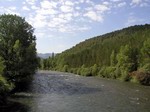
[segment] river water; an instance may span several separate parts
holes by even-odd
[[[117,80],[104,79],[96,77],[84,77],[72,74],[66,73],[47,71],[41,71],[34,75],[34,79],[30,87],[30,91],[22,93],[17,93],[10,98],[10,101],[12,101],[16,103],[8,108],[7,112],[150,112],[150,87],[148,86],[143,86],[136,84],[124,82],[121,82]],[[6,108],[2,110],[0,110],[0,112],[6,112]]]

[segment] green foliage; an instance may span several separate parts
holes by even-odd
[[[116,62],[116,59],[114,50],[113,50],[110,56],[110,66],[115,66]]]
[[[137,79],[138,78],[134,76],[131,78],[131,82],[135,83],[139,83],[141,82]]]
[[[69,70],[69,66],[68,65],[64,65],[63,69],[61,70],[64,72],[68,72]]]
[[[121,72],[120,68],[116,67],[115,66],[114,77],[117,79],[121,77]]]
[[[112,66],[108,67],[102,67],[100,71],[99,72],[99,76],[109,78],[114,78],[115,80],[116,76],[115,72],[116,68],[114,67],[110,67]]]
[[[95,65],[90,68],[92,69],[91,72],[92,76],[96,76],[98,73],[98,68],[97,64],[93,64]]]
[[[8,83],[6,79],[1,75],[0,76],[0,96],[3,94],[7,94],[13,87],[13,85]]]
[[[128,73],[133,71],[137,69],[136,67],[135,69],[136,63],[137,65],[137,60],[135,59],[136,57],[134,56],[138,55],[134,53],[136,52],[133,52],[133,48],[130,47],[132,46],[127,45],[126,46],[122,46],[120,49],[119,53],[117,55],[117,62],[118,62],[116,66],[119,70],[120,68],[121,74],[121,75],[120,79],[124,81],[128,81],[129,80],[129,76]]]
[[[4,103],[8,92],[13,89],[13,85],[8,83],[6,79],[2,76],[3,72],[4,67],[5,68],[3,64],[3,60],[0,56],[0,104]]]
[[[131,61],[131,47],[128,45],[124,46],[122,46],[118,54],[117,55],[117,60],[118,64],[117,62],[117,67],[119,67],[124,70],[129,72],[131,69],[132,64]]]
[[[148,38],[144,43],[142,48],[141,49],[141,58],[142,56],[141,61],[141,69],[142,69],[147,72],[150,72],[150,38]]]
[[[68,72],[76,74],[78,74],[77,71],[79,70],[76,68],[70,68]]]
[[[129,81],[130,79],[129,74],[127,73],[130,73],[124,70],[121,70],[121,77],[119,79],[122,81]]]
[[[40,62],[39,69],[46,70],[54,70],[56,66],[55,59],[54,55],[51,55],[53,56],[46,59],[40,59],[39,62],[40,60],[39,64]],[[59,70],[61,70],[60,68]]]
[[[24,18],[20,17],[16,15],[7,15],[3,14],[5,15],[0,15],[0,55],[4,60],[4,64],[5,68],[4,69],[4,73],[3,73],[7,80],[11,81],[12,82],[17,86],[21,86],[21,84],[25,85],[22,87],[26,86],[26,83],[24,82],[27,82],[32,79],[32,75],[34,74],[37,67],[38,63],[36,55],[36,47],[35,49],[36,43],[36,38],[33,34],[34,30],[32,26],[27,23]]]
[[[89,68],[82,68],[81,71],[81,75],[84,76],[92,76],[91,71],[91,69]]]
[[[148,38],[144,43],[142,50],[142,53],[145,57],[150,58],[150,38]]]
[[[78,68],[77,70],[77,74],[80,75],[81,75],[81,68]]]
[[[82,65],[80,69],[79,67],[77,70],[77,74],[79,75],[86,76],[91,76],[92,75],[91,71],[92,73],[91,68],[86,68],[85,65]]]

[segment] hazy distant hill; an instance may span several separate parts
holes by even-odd
[[[38,57],[45,59],[51,57],[53,57],[51,56],[56,54],[52,53],[38,53],[38,55],[37,53]]]

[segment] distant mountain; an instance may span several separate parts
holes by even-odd
[[[38,57],[45,59],[53,56],[54,55],[55,57],[55,53],[38,53],[38,55],[37,53]]]

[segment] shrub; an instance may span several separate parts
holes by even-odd
[[[81,75],[81,68],[78,68],[77,70],[77,74],[80,75]]]
[[[130,79],[128,72],[124,70],[125,71],[121,71],[121,77],[119,79],[122,81],[129,81]]]
[[[91,74],[92,76],[96,76],[98,73],[98,69],[97,64],[93,64],[95,65],[91,67]]]
[[[150,85],[150,73],[149,72],[141,71],[135,71],[131,73],[130,74],[131,78],[132,77],[131,81],[134,81],[135,79],[135,81],[140,83],[144,85]]]
[[[64,72],[68,72],[69,70],[69,66],[68,65],[64,65],[63,69],[61,70]]]
[[[112,66],[108,67],[102,67],[98,74],[99,74],[99,76],[103,77],[112,78],[116,78],[115,73],[116,68],[114,67],[110,67]]]
[[[115,78],[119,78],[121,75],[121,71],[117,66],[114,72],[114,76]]]
[[[134,83],[140,83],[138,79],[136,79],[138,78],[134,76],[130,78],[132,79],[130,81]]]
[[[81,71],[81,75],[86,76],[92,76],[91,69],[89,68],[82,68]]]

